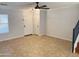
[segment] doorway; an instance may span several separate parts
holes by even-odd
[[[28,35],[33,34],[33,14],[32,9],[28,8],[29,9],[23,10],[23,15],[24,27],[24,35]]]

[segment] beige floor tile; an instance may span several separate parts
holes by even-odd
[[[42,37],[38,36],[32,35],[31,36],[21,37],[23,38],[14,39],[6,41],[0,42],[0,56],[18,56],[16,57],[21,56],[23,57],[24,56],[28,57],[31,56],[33,57],[34,56],[38,57],[39,56],[43,57],[41,56],[47,57],[51,56],[52,58],[52,56],[65,57],[66,56],[67,57],[71,56],[76,57],[74,56],[79,56],[78,54],[74,54],[71,52],[71,48],[72,46],[70,41],[68,41],[64,40],[51,37],[45,36],[40,36]]]

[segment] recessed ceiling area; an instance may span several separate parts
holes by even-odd
[[[32,7],[36,6],[36,3],[34,2],[0,2],[0,8],[23,8]],[[50,8],[57,8],[66,6],[77,5],[79,4],[78,2],[40,2],[39,5],[41,6],[42,5],[46,5]]]
[[[68,6],[78,5],[79,3],[79,2],[41,2],[40,5],[46,4],[48,7],[53,9],[56,8]]]

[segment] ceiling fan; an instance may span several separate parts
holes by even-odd
[[[36,9],[51,9],[46,6],[48,5],[45,5],[39,6],[39,2],[36,2],[35,10]]]

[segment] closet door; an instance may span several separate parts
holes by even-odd
[[[34,15],[34,34],[39,35],[40,35],[40,10],[38,9],[34,9],[34,13],[33,11]]]
[[[23,10],[24,23],[24,35],[28,35],[33,33],[33,14],[32,9],[25,9],[27,10]]]

